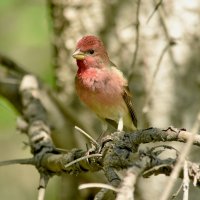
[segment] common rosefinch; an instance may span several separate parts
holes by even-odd
[[[88,35],[90,36],[84,36],[77,44],[75,52],[73,54],[74,59],[75,57],[77,63],[78,69],[75,80],[75,84],[78,95],[83,102],[101,118],[105,120],[116,127],[118,123],[118,130],[123,130],[123,125],[127,130],[132,130],[136,129],[137,125],[137,121],[133,107],[132,98],[128,88],[128,84],[126,79],[123,75],[121,71],[110,61],[106,50],[102,41],[95,36]]]

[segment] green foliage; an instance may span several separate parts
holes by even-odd
[[[51,84],[53,82],[52,78],[52,74],[50,60],[50,37],[49,28],[48,15],[46,6],[45,1],[37,0],[39,1],[8,0],[1,0],[0,3],[0,52],[9,56],[13,58],[27,70],[41,76],[42,79]]]
[[[0,53],[10,57],[27,70],[36,74],[46,82],[52,85],[53,80],[50,57],[50,37],[48,17],[46,2],[42,0],[0,0]],[[16,114],[10,103],[0,97],[0,147],[1,153],[0,160],[11,159],[31,156],[28,147],[22,152],[23,143],[22,145],[23,136],[16,131]],[[37,181],[33,179],[38,179],[38,177],[35,178],[32,170],[28,166],[26,171],[20,166],[12,166],[7,168],[1,168],[0,173],[0,177],[2,177],[0,184],[5,186],[0,188],[0,199],[12,199],[12,197],[16,199],[35,199],[32,194],[36,195],[37,191]],[[10,185],[9,190],[5,189]],[[37,173],[34,168],[35,175]],[[10,184],[14,181],[14,185]],[[35,183],[35,186],[30,186]],[[47,193],[50,197],[51,194]],[[9,176],[8,174],[13,174]],[[7,185],[5,182],[6,179]],[[25,142],[27,142],[25,138]]]
[[[13,108],[12,110],[10,103],[5,100],[1,98],[0,99],[0,124],[1,130],[3,129],[7,129],[9,127],[15,127],[16,121],[16,114],[14,110]],[[0,135],[5,133],[2,132],[4,131],[0,132]]]

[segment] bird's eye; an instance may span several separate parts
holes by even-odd
[[[95,51],[91,49],[87,52],[89,52],[89,54],[93,54],[94,52]]]

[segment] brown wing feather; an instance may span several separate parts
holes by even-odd
[[[132,121],[135,127],[137,128],[137,120],[134,109],[133,110],[133,105],[132,96],[128,87],[129,86],[124,86],[124,91],[122,95],[125,102],[129,111]],[[114,121],[109,119],[105,119],[106,121],[112,125],[112,126],[117,127],[117,123]],[[110,62],[110,66],[112,67],[116,67],[117,69],[117,66],[111,61]]]
[[[132,97],[129,90],[128,86],[124,87],[124,93],[122,95],[125,102],[129,111],[132,121],[135,127],[137,127],[137,120],[133,106]]]
[[[118,126],[118,125],[115,121],[107,118],[105,118],[105,121],[115,128],[116,130]]]

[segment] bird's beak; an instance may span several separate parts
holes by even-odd
[[[79,49],[75,50],[75,51],[72,56],[74,58],[77,60],[82,60],[86,57],[85,56],[84,52],[80,51],[80,49]]]

